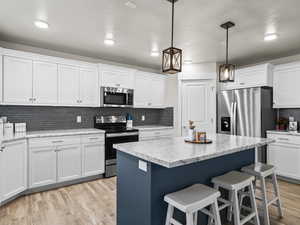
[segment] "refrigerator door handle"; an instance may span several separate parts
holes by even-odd
[[[236,135],[237,134],[237,130],[235,129],[237,129],[236,118],[237,118],[236,113],[237,104],[235,101],[233,104],[233,135]]]
[[[234,125],[233,127],[234,123],[233,112],[233,107],[234,103],[232,102],[231,101],[230,108],[230,134],[233,135],[234,133]]]

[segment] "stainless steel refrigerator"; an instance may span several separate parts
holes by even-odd
[[[272,108],[273,100],[272,88],[268,87],[259,87],[255,88],[250,88],[221,91],[218,94],[218,120],[217,127],[218,133],[222,133],[235,135],[257,137],[266,137],[266,130],[273,130],[275,127],[276,113],[274,109]],[[266,152],[265,148],[261,148],[258,152],[258,160],[262,162],[266,162]]]

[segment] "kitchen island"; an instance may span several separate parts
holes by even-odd
[[[232,170],[238,170],[242,167],[251,164],[255,162],[255,154],[256,148],[273,142],[273,140],[261,138],[256,138],[236,136],[220,134],[213,134],[208,137],[213,140],[213,144],[201,145],[185,143],[183,137],[173,138],[167,138],[156,140],[137,142],[133,143],[119,144],[114,146],[117,150],[117,225],[163,225],[165,221],[167,206],[163,199],[164,195],[179,190],[196,183],[211,185],[211,178],[221,175]],[[176,210],[176,219],[185,224],[184,214]],[[205,224],[206,216],[200,216],[197,224]]]

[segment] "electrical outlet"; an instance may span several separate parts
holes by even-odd
[[[147,162],[140,160],[139,161],[138,166],[140,170],[143,170],[141,171],[147,172]]]
[[[141,120],[144,121],[145,121],[145,115],[142,115]]]
[[[81,116],[77,116],[76,118],[76,122],[79,123],[83,122],[82,121],[82,120]]]

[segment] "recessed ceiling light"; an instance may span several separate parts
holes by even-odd
[[[157,57],[161,54],[157,51],[152,51],[150,55],[153,57]]]
[[[128,8],[135,9],[137,7],[135,3],[131,1],[127,1],[125,4],[125,6],[130,7]]]
[[[184,60],[184,64],[192,64],[192,60]]]
[[[44,21],[38,20],[37,19],[34,23],[35,26],[42,29],[48,29],[49,27],[48,23]]]
[[[111,46],[115,44],[115,41],[112,39],[105,39],[104,42],[105,45],[107,45]]]
[[[265,42],[266,41],[270,41],[274,40],[278,38],[278,35],[274,33],[270,34],[266,34],[264,37]]]

